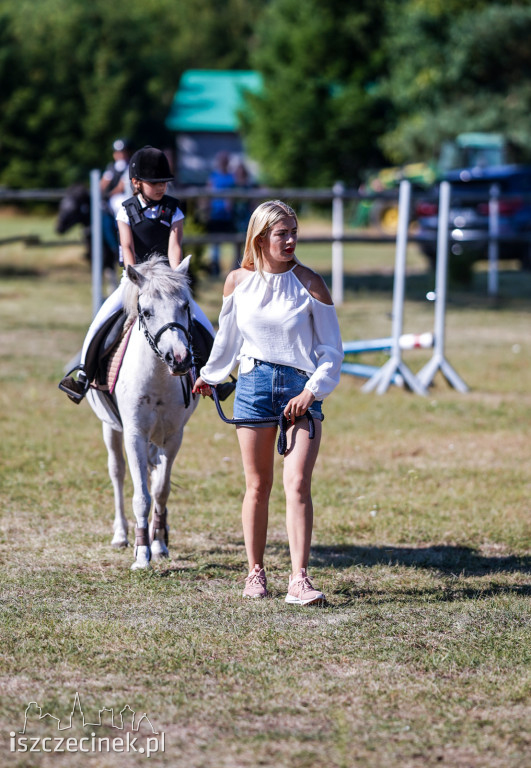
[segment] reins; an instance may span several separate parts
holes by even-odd
[[[277,450],[280,455],[284,455],[287,449],[287,433],[288,421],[283,412],[277,417],[250,418],[242,419],[233,418],[231,419],[227,418],[223,412],[215,386],[211,387],[212,394],[216,408],[220,417],[225,423],[237,425],[240,424],[248,426],[254,424],[264,424],[268,423],[277,425],[279,428],[279,435],[277,443]],[[315,426],[312,414],[307,410],[305,414],[308,420],[309,430],[309,439],[313,439],[315,435]]]

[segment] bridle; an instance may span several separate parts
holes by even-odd
[[[184,373],[178,374],[180,377],[185,408],[189,407],[191,399],[196,397],[192,392],[193,381],[191,379],[192,375],[194,382],[196,377],[192,335],[192,317],[189,303],[187,307],[188,328],[177,322],[170,322],[165,324],[158,330],[154,336],[150,332],[141,311],[139,299],[137,305],[139,324],[151,348],[158,358],[166,364],[166,361],[163,354],[158,347],[158,343],[165,332],[171,329],[180,329],[185,335],[187,344],[186,347],[192,358],[192,364],[190,369]]]
[[[177,322],[171,322],[164,324],[153,337],[147,326],[145,319],[142,314],[139,300],[137,306],[139,324],[142,329],[147,340],[151,348],[158,358],[165,362],[164,355],[159,349],[158,344],[163,334],[170,329],[178,329],[184,332],[187,342],[187,350],[193,358],[191,327],[192,329],[192,321],[190,307],[188,303],[187,309],[188,327],[186,327],[182,324]]]

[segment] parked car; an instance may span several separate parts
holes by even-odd
[[[471,272],[473,262],[488,258],[489,203],[495,184],[498,192],[499,228],[499,259],[518,259],[526,270],[531,268],[531,167],[511,165],[461,169],[446,173],[443,178],[451,183],[451,192],[449,219],[450,241],[449,269],[452,274],[452,262],[458,261],[462,270]],[[433,188],[433,196],[417,200],[414,217],[418,220],[418,240],[420,248],[434,267],[436,255],[438,218],[437,188]]]

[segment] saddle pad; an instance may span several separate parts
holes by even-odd
[[[110,394],[114,392],[118,376],[128,343],[132,329],[134,325],[134,321],[132,320],[127,322],[124,328],[124,334],[119,342],[109,356],[106,381],[107,381],[107,387]]]

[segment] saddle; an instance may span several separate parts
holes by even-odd
[[[122,351],[120,362],[125,352],[129,335],[133,322],[127,322],[127,315],[123,310],[119,310],[110,317],[96,333],[87,351],[84,368],[88,379],[94,388],[101,390],[113,392],[119,368],[113,373],[112,382],[108,377],[110,362],[114,360],[116,350]]]
[[[112,396],[115,388],[119,372],[127,347],[134,320],[127,320],[127,315],[122,309],[112,315],[108,320],[96,333],[87,352],[84,369],[92,388]],[[194,319],[192,323],[192,345],[196,375],[208,359],[212,348],[214,339],[207,329]]]
[[[91,384],[89,391],[93,393],[95,406],[99,403],[103,415],[98,414],[101,419],[110,423],[116,428],[121,428],[121,420],[116,400],[113,394],[121,362],[123,358],[133,323],[127,323],[127,315],[123,310],[119,310],[106,321],[94,336],[87,351],[85,362],[83,369],[88,380]],[[119,363],[115,362],[119,357]]]
[[[192,348],[194,360],[195,374],[198,377],[200,368],[206,364],[213,346],[214,338],[205,327],[195,320],[192,320]]]

